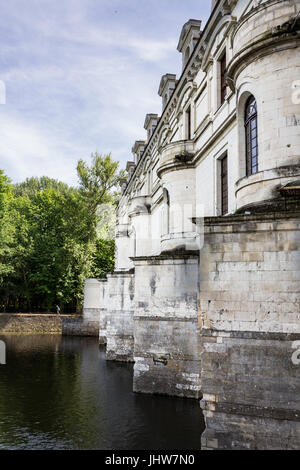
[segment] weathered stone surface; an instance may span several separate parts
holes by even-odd
[[[164,255],[165,256],[144,260],[135,259],[135,272],[136,276],[135,293],[134,326],[134,377],[133,388],[135,392],[156,393],[193,398],[198,398],[200,394],[200,380],[199,341],[197,333],[198,303],[198,275],[199,265],[197,256],[193,255],[180,258]]]
[[[134,341],[133,336],[133,312],[134,290],[134,275],[131,273],[117,273],[119,274],[108,275],[105,297],[106,301],[105,309],[106,323],[106,354],[108,360],[133,361],[133,345]]]
[[[292,361],[294,341],[300,341],[300,299],[299,244],[292,244],[299,235],[299,215],[282,214],[271,222],[269,215],[250,216],[206,219],[205,243],[200,255],[200,321],[202,325],[200,336],[202,345],[201,364],[201,389],[203,396],[201,403],[206,423],[206,430],[202,438],[202,447],[209,449],[295,449],[300,447],[300,367]]]
[[[69,316],[65,315],[67,316],[62,316],[62,335],[79,336],[94,336],[98,337],[99,333],[99,321],[95,321],[89,320],[81,316]]]
[[[201,251],[200,262],[200,306],[202,323],[204,327],[232,331],[236,330],[247,331],[300,332],[300,259],[299,242],[300,236],[299,215],[295,214],[291,217],[283,213],[277,215],[275,220],[268,215],[244,216],[221,218],[207,218],[205,228],[205,242]]]
[[[61,318],[57,315],[37,314],[0,314],[0,333],[5,334],[13,333],[14,334],[61,334],[62,330],[62,322]]]

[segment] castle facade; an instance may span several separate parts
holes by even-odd
[[[104,280],[86,280],[84,317],[99,327],[100,342],[106,343],[107,360],[134,361],[133,391],[144,393],[158,393],[197,399],[205,417],[206,429],[202,439],[202,448],[276,449],[300,447],[300,366],[297,354],[297,343],[300,339],[300,60],[300,0],[213,0],[211,14],[205,26],[199,20],[191,19],[183,26],[177,47],[183,58],[180,78],[168,72],[161,79],[158,92],[162,100],[162,115],[147,113],[144,124],[147,139],[134,142],[132,160],[127,163],[128,179],[122,182],[122,194],[117,210],[115,271]]]

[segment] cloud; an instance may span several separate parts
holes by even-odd
[[[48,175],[72,184],[77,182],[75,167],[79,158],[89,159],[90,154],[96,150],[101,153],[111,151],[114,158],[126,165],[126,160],[131,159],[131,148],[134,140],[146,137],[143,125],[145,115],[150,112],[160,113],[161,103],[157,91],[161,75],[167,72],[180,72],[181,61],[176,46],[180,28],[187,18],[197,16],[194,12],[202,10],[197,0],[191,0],[183,3],[178,0],[151,0],[144,2],[129,0],[125,4],[123,0],[11,0],[3,5],[0,18],[1,53],[0,58],[0,78],[6,83],[7,101],[5,106],[0,106],[0,165],[15,182],[32,175]]]
[[[30,176],[40,176],[44,175],[46,170],[47,176],[55,178],[64,175],[63,179],[70,184],[74,184],[77,178],[75,168],[77,159],[80,159],[80,149],[76,146],[72,146],[69,141],[65,146],[61,147],[61,140],[45,132],[45,130],[36,126],[36,124],[10,117],[2,113],[0,116],[1,137],[0,142],[0,167],[3,163],[3,158],[6,162],[6,173],[14,175],[14,180],[19,182]],[[74,168],[70,173],[70,166]]]

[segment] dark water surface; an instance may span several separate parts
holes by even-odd
[[[178,449],[196,450],[200,448],[200,438],[203,427],[203,420],[198,401],[137,394],[132,393],[133,365],[105,361],[105,349],[99,349],[97,338],[64,337],[56,336],[1,336],[0,340],[5,341],[7,349],[6,365],[0,365],[0,449],[77,449],[132,450],[153,449],[157,450]]]

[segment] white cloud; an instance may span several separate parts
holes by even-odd
[[[191,17],[195,16],[189,9],[189,4],[200,10],[198,0],[181,3],[177,0],[151,0],[143,5],[135,0],[128,0],[125,5],[123,0],[11,0],[3,5],[0,18],[0,38],[1,42],[0,77],[7,85],[7,105],[0,107],[0,165],[15,182],[32,175],[47,175],[76,185],[76,163],[79,158],[87,158],[96,150],[101,153],[112,151],[113,157],[121,161],[124,167],[127,159],[131,159],[131,148],[134,140],[146,137],[143,125],[145,114],[149,112],[160,112],[161,106],[157,91],[161,75],[167,72],[176,73],[180,68],[180,59],[176,46],[180,27],[186,19],[182,12]],[[170,9],[170,4],[178,6]],[[176,7],[180,13],[176,14]]]

